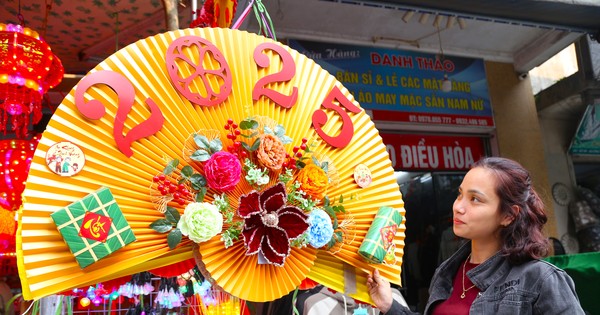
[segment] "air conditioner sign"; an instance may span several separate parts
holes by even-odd
[[[483,139],[476,137],[465,137],[399,134],[392,134],[380,133],[392,162],[393,169],[412,170],[468,170],[474,163],[485,155],[485,151],[483,143]]]

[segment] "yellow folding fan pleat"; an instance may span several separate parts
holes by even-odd
[[[162,172],[167,162],[173,159],[186,160],[184,146],[190,135],[201,130],[218,130],[225,140],[224,124],[230,118],[237,122],[249,117],[266,117],[284,126],[293,143],[286,146],[288,152],[304,138],[314,145],[311,149],[317,155],[331,161],[337,173],[338,184],[326,192],[334,201],[343,196],[346,215],[339,215],[340,220],[348,223],[345,241],[329,253],[309,247],[293,248],[283,267],[258,264],[256,256],[247,256],[241,240],[226,250],[218,236],[200,245],[198,249],[207,270],[223,289],[243,299],[255,301],[273,300],[293,290],[307,275],[332,288],[343,288],[344,278],[336,268],[343,263],[354,265],[359,281],[364,281],[366,273],[377,267],[392,282],[399,283],[405,225],[400,226],[394,241],[396,245],[396,264],[372,266],[358,256],[357,251],[379,207],[390,206],[404,214],[403,204],[387,152],[372,122],[364,111],[349,114],[354,126],[354,136],[345,148],[335,148],[323,141],[312,126],[312,116],[326,96],[336,86],[355,106],[359,106],[350,93],[332,76],[311,60],[290,48],[258,35],[229,29],[205,28],[172,31],[143,39],[120,50],[93,69],[86,77],[102,70],[109,70],[123,75],[135,89],[135,103],[124,121],[116,119],[120,96],[107,86],[98,83],[85,92],[85,101],[99,100],[107,111],[101,119],[91,120],[81,114],[75,101],[75,92],[81,82],[65,98],[52,117],[34,155],[24,196],[26,201],[20,211],[17,241],[18,264],[25,299],[33,299],[192,258],[192,243],[186,239],[174,250],[169,250],[165,234],[159,234],[149,227],[150,223],[163,217],[152,201],[150,190],[152,177]],[[138,239],[84,269],[79,267],[50,217],[51,213],[61,209],[102,187],[109,187],[135,235]],[[194,105],[175,89],[168,74],[165,56],[170,44],[183,36],[197,36],[215,45],[222,53],[229,66],[232,83],[231,93],[217,106]],[[281,66],[281,60],[270,51],[265,52],[272,60],[269,69],[258,68],[253,58],[254,49],[261,43],[274,43],[290,52],[295,64],[296,74],[288,83],[271,84],[271,88],[289,96],[293,87],[298,87],[298,100],[292,108],[283,108],[264,96],[254,102],[252,98],[254,83]],[[114,125],[122,123],[126,133],[151,116],[145,98],[151,98],[159,107],[164,117],[163,129],[152,135],[131,143],[133,155],[129,158],[117,148],[113,134]],[[86,159],[84,168],[73,177],[62,177],[52,173],[45,163],[46,152],[54,143],[68,140],[83,150]],[[353,181],[353,171],[357,164],[365,164],[373,174],[373,183],[362,189]],[[331,111],[326,111],[329,120],[322,131],[334,137],[342,127],[341,119]],[[228,196],[232,205],[237,207],[239,196],[250,191],[250,185],[239,184]],[[218,86],[222,82],[211,78],[212,87]],[[205,60],[207,66],[218,67],[213,61]],[[207,197],[210,202],[214,192],[209,191]],[[202,89],[196,82],[191,88]]]

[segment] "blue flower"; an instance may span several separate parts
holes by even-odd
[[[308,230],[308,234],[309,244],[315,248],[319,248],[324,246],[328,244],[331,239],[333,235],[333,228],[331,219],[325,211],[321,209],[316,208],[311,211],[308,219],[310,226]]]

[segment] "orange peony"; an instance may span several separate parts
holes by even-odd
[[[328,183],[329,181],[327,175],[323,169],[318,166],[314,164],[308,164],[300,171],[297,177],[297,181],[301,184],[300,189],[305,192],[310,196],[315,199],[322,199],[327,189]]]
[[[269,134],[263,134],[260,138],[260,143],[259,147],[257,151],[257,157],[260,164],[268,169],[273,171],[277,171],[281,169],[283,164],[285,160],[286,154],[284,146],[281,140],[276,136]]]

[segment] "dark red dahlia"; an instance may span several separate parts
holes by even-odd
[[[268,188],[261,193],[254,191],[246,195],[241,196],[238,210],[238,214],[244,219],[244,224],[242,232],[247,250],[246,255],[253,255],[261,252],[266,260],[270,263],[279,266],[283,266],[285,259],[290,253],[290,248],[289,241],[298,238],[308,229],[309,225],[307,221],[308,217],[302,210],[297,207],[286,204],[287,198],[287,194],[284,184],[280,183]]]

